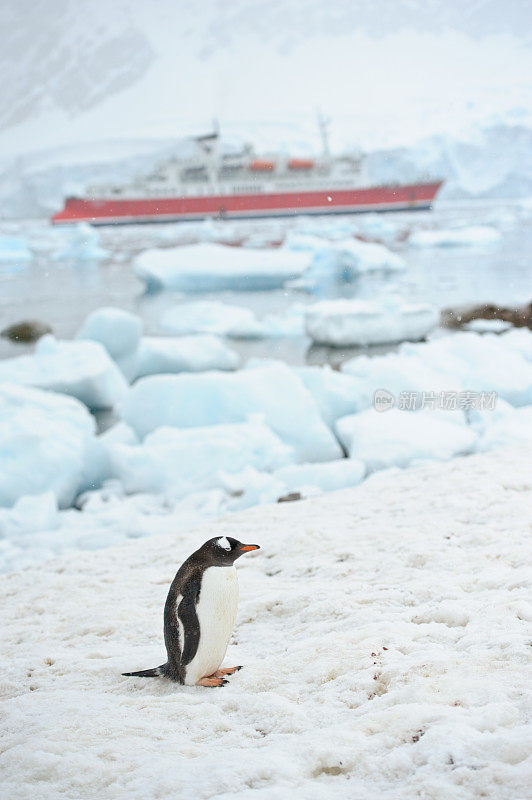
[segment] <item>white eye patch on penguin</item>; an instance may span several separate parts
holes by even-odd
[[[164,636],[167,653],[167,662],[159,667],[122,674],[126,676],[147,677],[164,676],[184,685],[222,686],[227,683],[225,676],[236,672],[242,666],[221,668],[236,619],[238,600],[238,581],[234,563],[242,554],[261,548],[255,544],[245,544],[231,537],[222,536],[208,540],[183,563],[171,584],[164,610]]]
[[[231,550],[231,545],[227,538],[228,537],[220,537],[217,541],[218,546],[219,546],[226,550]]]

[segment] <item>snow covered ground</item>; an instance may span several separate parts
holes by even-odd
[[[527,797],[530,781],[529,628],[532,617],[529,580],[530,485],[528,449],[516,448],[405,470],[380,473],[356,488],[301,502],[255,509],[179,533],[167,526],[159,536],[94,553],[75,553],[5,577],[1,583],[4,660],[1,693],[5,723],[2,778],[4,795],[15,798],[119,798],[260,798],[276,800],[287,798],[364,798],[454,800],[487,797],[508,800]],[[222,690],[182,687],[163,680],[122,678],[121,671],[156,665],[163,659],[162,610],[169,584],[180,562],[207,538],[224,534],[260,543],[262,550],[239,563],[241,597],[235,633],[224,663],[245,665]]]

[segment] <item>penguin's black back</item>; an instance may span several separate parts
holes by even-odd
[[[196,608],[201,590],[201,582],[204,570],[208,565],[202,564],[193,554],[183,564],[178,571],[171,585],[166,601],[164,611],[164,637],[168,660],[167,664],[168,672],[173,679],[184,683],[184,669],[196,654],[200,638],[200,628]],[[178,621],[178,616],[182,623],[185,641],[181,642],[181,638]],[[177,606],[179,596],[182,598]]]

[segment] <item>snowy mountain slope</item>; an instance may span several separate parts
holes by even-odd
[[[150,152],[155,156],[180,137],[208,129],[216,115],[227,138],[253,140],[259,148],[283,148],[303,153],[320,147],[315,117],[317,105],[332,118],[331,145],[336,151],[359,145],[367,149],[404,148],[432,136],[470,139],[471,131],[500,125],[532,128],[532,51],[528,46],[527,3],[478,2],[464,9],[463,3],[413,0],[350,1],[236,0],[232,3],[204,0],[199,7],[189,0],[119,0],[111,4],[103,0],[58,0],[51,4],[23,0],[18,4],[0,3],[0,20],[6,45],[0,52],[3,80],[0,89],[0,192],[2,217],[38,212],[51,203],[43,200],[42,186],[49,181],[51,159],[60,166],[51,179],[62,197],[70,183],[93,177],[87,166],[92,163],[98,178],[103,163],[117,162],[117,177],[124,175],[124,161]]]
[[[250,800],[377,798],[384,800],[463,800],[484,797],[512,800],[526,797],[530,771],[530,705],[527,699],[530,604],[527,531],[530,526],[530,482],[525,479],[529,452],[520,448],[374,476],[361,486],[307,501],[258,508],[185,532],[165,534],[98,552],[75,553],[4,577],[2,584],[4,666],[1,691],[5,725],[2,782],[7,797],[72,798],[186,800]],[[122,678],[121,671],[156,665],[163,660],[162,610],[169,583],[182,559],[209,537],[227,535],[258,542],[263,549],[238,565],[241,595],[236,631],[224,664],[244,666],[222,690],[179,686],[162,679]],[[101,524],[110,525],[104,509]]]
[[[7,128],[49,109],[58,108],[72,115],[96,105],[104,98],[119,92],[139,79],[155,57],[148,39],[131,17],[126,4],[93,3],[86,0],[56,0],[52,3],[41,0],[20,0],[16,5],[5,2],[0,6],[0,27],[4,33],[0,62],[3,79],[0,85],[1,128]]]
[[[156,58],[163,56],[169,42],[189,41],[197,61],[240,46],[246,39],[260,39],[274,52],[288,54],[303,42],[325,36],[333,39],[357,32],[380,38],[404,29],[434,35],[451,28],[476,39],[486,36],[507,34],[522,38],[530,20],[526,2],[515,0],[503,4],[494,0],[476,3],[466,8],[459,2],[402,0],[391,3],[387,0],[338,0],[332,5],[321,0],[310,2],[258,0],[238,0],[228,3],[217,0],[203,0],[200,14],[195,3],[185,1],[153,0],[148,4],[135,0],[123,0],[110,4],[101,0],[57,0],[53,2],[22,0],[15,5],[5,2],[0,7],[0,26],[4,33],[0,63],[3,79],[0,89],[1,128],[10,127],[54,107],[72,115],[89,108],[138,81]]]
[[[2,74],[0,127],[14,133],[4,139],[4,152],[29,150],[53,144],[105,138],[176,135],[209,123],[214,113],[232,127],[247,122],[294,124],[312,127],[316,102],[340,120],[349,120],[347,140],[374,139],[378,120],[396,137],[405,126],[408,140],[414,119],[419,126],[419,102],[431,122],[421,133],[439,131],[448,116],[475,116],[527,103],[526,74],[532,63],[525,39],[527,11],[525,3],[478,2],[464,14],[463,3],[407,1],[352,2],[339,0],[332,5],[322,0],[304,3],[239,0],[233,3],[203,0],[200,12],[194,2],[123,0],[112,4],[99,0],[58,0],[52,4],[24,1],[16,6],[3,5],[2,27],[7,45],[0,54]],[[333,133],[341,144],[346,140],[343,121]],[[393,124],[393,116],[408,111],[400,126]],[[367,115],[371,121],[368,136]]]

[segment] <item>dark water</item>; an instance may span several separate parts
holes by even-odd
[[[328,286],[324,296],[352,296],[370,299],[392,291],[406,300],[428,302],[440,308],[467,303],[491,302],[504,305],[520,304],[532,298],[532,205],[528,203],[469,203],[439,204],[432,212],[379,215],[384,224],[390,227],[384,243],[406,260],[407,270],[391,274],[375,273],[361,276],[353,283]],[[104,260],[56,260],[53,255],[58,239],[66,233],[51,229],[42,220],[0,224],[0,234],[29,239],[32,249],[36,241],[39,252],[34,260],[23,263],[0,263],[0,328],[25,319],[37,319],[50,325],[58,338],[71,338],[89,312],[103,305],[119,306],[139,314],[144,320],[146,333],[160,333],[157,324],[161,314],[183,296],[170,292],[146,294],[142,283],[134,275],[130,262],[137,252],[147,247],[166,246],[197,240],[200,227],[187,224],[99,228],[100,245],[111,254]],[[292,364],[336,362],[354,353],[313,347],[304,336],[252,341],[232,341],[231,345],[246,358],[254,356],[280,358]],[[411,231],[429,228],[446,228],[458,225],[491,225],[501,232],[501,241],[488,247],[414,248],[404,242]],[[279,314],[294,304],[315,302],[317,296],[293,289],[269,292],[226,292],[204,295],[194,295],[192,299],[211,299],[249,307],[260,317],[270,313]],[[216,222],[214,240],[238,241],[254,234],[275,242],[302,221]],[[29,349],[0,338],[0,358],[20,354]],[[363,217],[336,218],[368,237]],[[313,220],[311,224],[319,227],[321,220]]]

